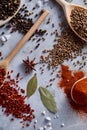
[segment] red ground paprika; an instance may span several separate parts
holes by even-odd
[[[75,72],[71,70],[70,70],[68,66],[62,65],[61,70],[61,79],[59,83],[58,84],[59,87],[63,88],[66,95],[69,101],[69,102],[74,110],[76,110],[81,113],[87,113],[87,106],[84,107],[84,106],[76,104],[72,99],[71,96],[71,89],[74,83],[78,80],[84,77],[84,72],[82,71],[78,71],[76,72],[75,70]],[[81,99],[84,97],[80,97]]]

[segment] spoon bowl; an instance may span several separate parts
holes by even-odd
[[[71,14],[72,10],[76,8],[77,7],[78,8],[85,9],[87,12],[87,8],[84,7],[79,5],[73,4],[71,4],[67,2],[64,0],[56,0],[58,4],[59,3],[62,7],[63,9],[68,23],[70,27],[77,36],[81,38],[79,39],[85,40],[83,41],[87,42],[87,40],[78,34],[72,26],[71,23]]]
[[[8,17],[8,18],[4,20],[0,20],[0,26],[4,25],[5,24],[11,20],[19,11],[22,5],[22,1],[20,0],[20,2],[18,8],[13,15]]]
[[[71,89],[71,97],[72,99],[76,104],[84,106],[87,105],[87,77],[84,77],[75,82]],[[85,85],[84,86],[84,84],[85,84]]]

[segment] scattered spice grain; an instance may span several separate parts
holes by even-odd
[[[83,0],[84,4],[87,5],[87,0]]]
[[[75,7],[71,12],[71,17],[70,15],[71,19],[71,25],[76,32],[83,38],[87,41],[87,9],[84,9],[80,7]]]

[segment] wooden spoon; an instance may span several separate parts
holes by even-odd
[[[79,5],[71,4],[67,2],[64,0],[56,0],[62,7],[64,11],[67,21],[71,29],[73,30],[76,35],[86,42],[87,42],[87,40],[79,35],[74,29],[71,24],[71,19],[70,14],[71,16],[71,11],[76,7],[82,8],[86,10],[87,10],[87,8],[84,7]]]
[[[83,105],[83,106],[87,105],[87,77],[84,77],[75,82],[71,89],[71,97],[74,102],[79,105]],[[81,86],[81,84],[82,84],[82,85]],[[84,86],[84,84],[85,84],[85,85]]]
[[[3,67],[6,72],[7,72],[8,66],[8,65],[12,59],[16,54],[22,47],[29,39],[35,32],[36,30],[40,25],[49,13],[49,11],[48,10],[44,10],[42,14],[38,20],[36,22],[26,34],[19,42],[15,48],[13,50],[7,57],[5,60],[0,61],[0,66],[2,69]]]
[[[15,15],[10,16],[5,20],[0,20],[0,26],[1,26],[5,24],[11,20],[18,12],[20,9],[22,5],[22,4],[21,0],[20,1],[19,6],[15,13],[13,14]]]

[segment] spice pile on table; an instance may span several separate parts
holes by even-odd
[[[0,1],[0,20],[4,20],[8,18],[8,17],[13,15],[15,13],[19,6],[20,2],[20,0],[7,0],[9,1],[5,0],[1,0],[3,1]]]
[[[83,71],[75,71],[75,72],[71,70],[70,70],[68,66],[62,65],[61,72],[61,79],[58,84],[58,87],[62,88],[63,90],[64,88],[64,91],[73,109],[76,110],[81,113],[87,113],[87,105],[83,106],[84,105],[79,105],[72,100],[71,95],[71,89],[74,83],[78,80],[84,77],[84,75],[85,75]],[[78,98],[76,99],[78,102],[79,97],[75,96],[78,95],[77,91],[78,90],[74,91],[74,96]],[[83,98],[83,94],[81,98],[81,93],[80,95],[80,103],[82,103],[84,99]],[[86,87],[84,88],[83,86],[82,91],[85,90],[83,91],[87,92]],[[79,89],[78,91],[80,92],[82,90]],[[85,86],[85,83],[82,84]],[[87,95],[86,92],[85,94]]]
[[[82,50],[84,46],[84,42],[78,37],[76,36],[70,28],[66,28],[62,30],[61,34],[58,38],[58,41],[56,45],[55,43],[52,50],[43,50],[43,53],[47,53],[47,56],[42,55],[41,58],[41,63],[47,63],[49,68],[52,67],[54,68],[58,66],[58,65],[63,63],[65,59],[66,60],[70,60],[69,59],[73,60],[74,59],[81,54]]]
[[[7,116],[12,115],[13,117],[12,116],[11,121],[15,120],[15,118],[18,118],[23,120],[24,121],[19,122],[23,124],[25,121],[25,126],[29,126],[29,122],[33,122],[32,121],[34,117],[34,113],[33,115],[34,110],[30,107],[30,104],[26,104],[25,102],[26,96],[24,96],[25,90],[21,89],[18,85],[18,82],[23,78],[21,78],[19,73],[17,74],[16,79],[11,78],[11,73],[13,73],[13,71],[9,72],[8,73],[6,79],[0,89],[0,105],[2,108],[2,112],[4,112]],[[23,125],[22,127],[24,127]]]

